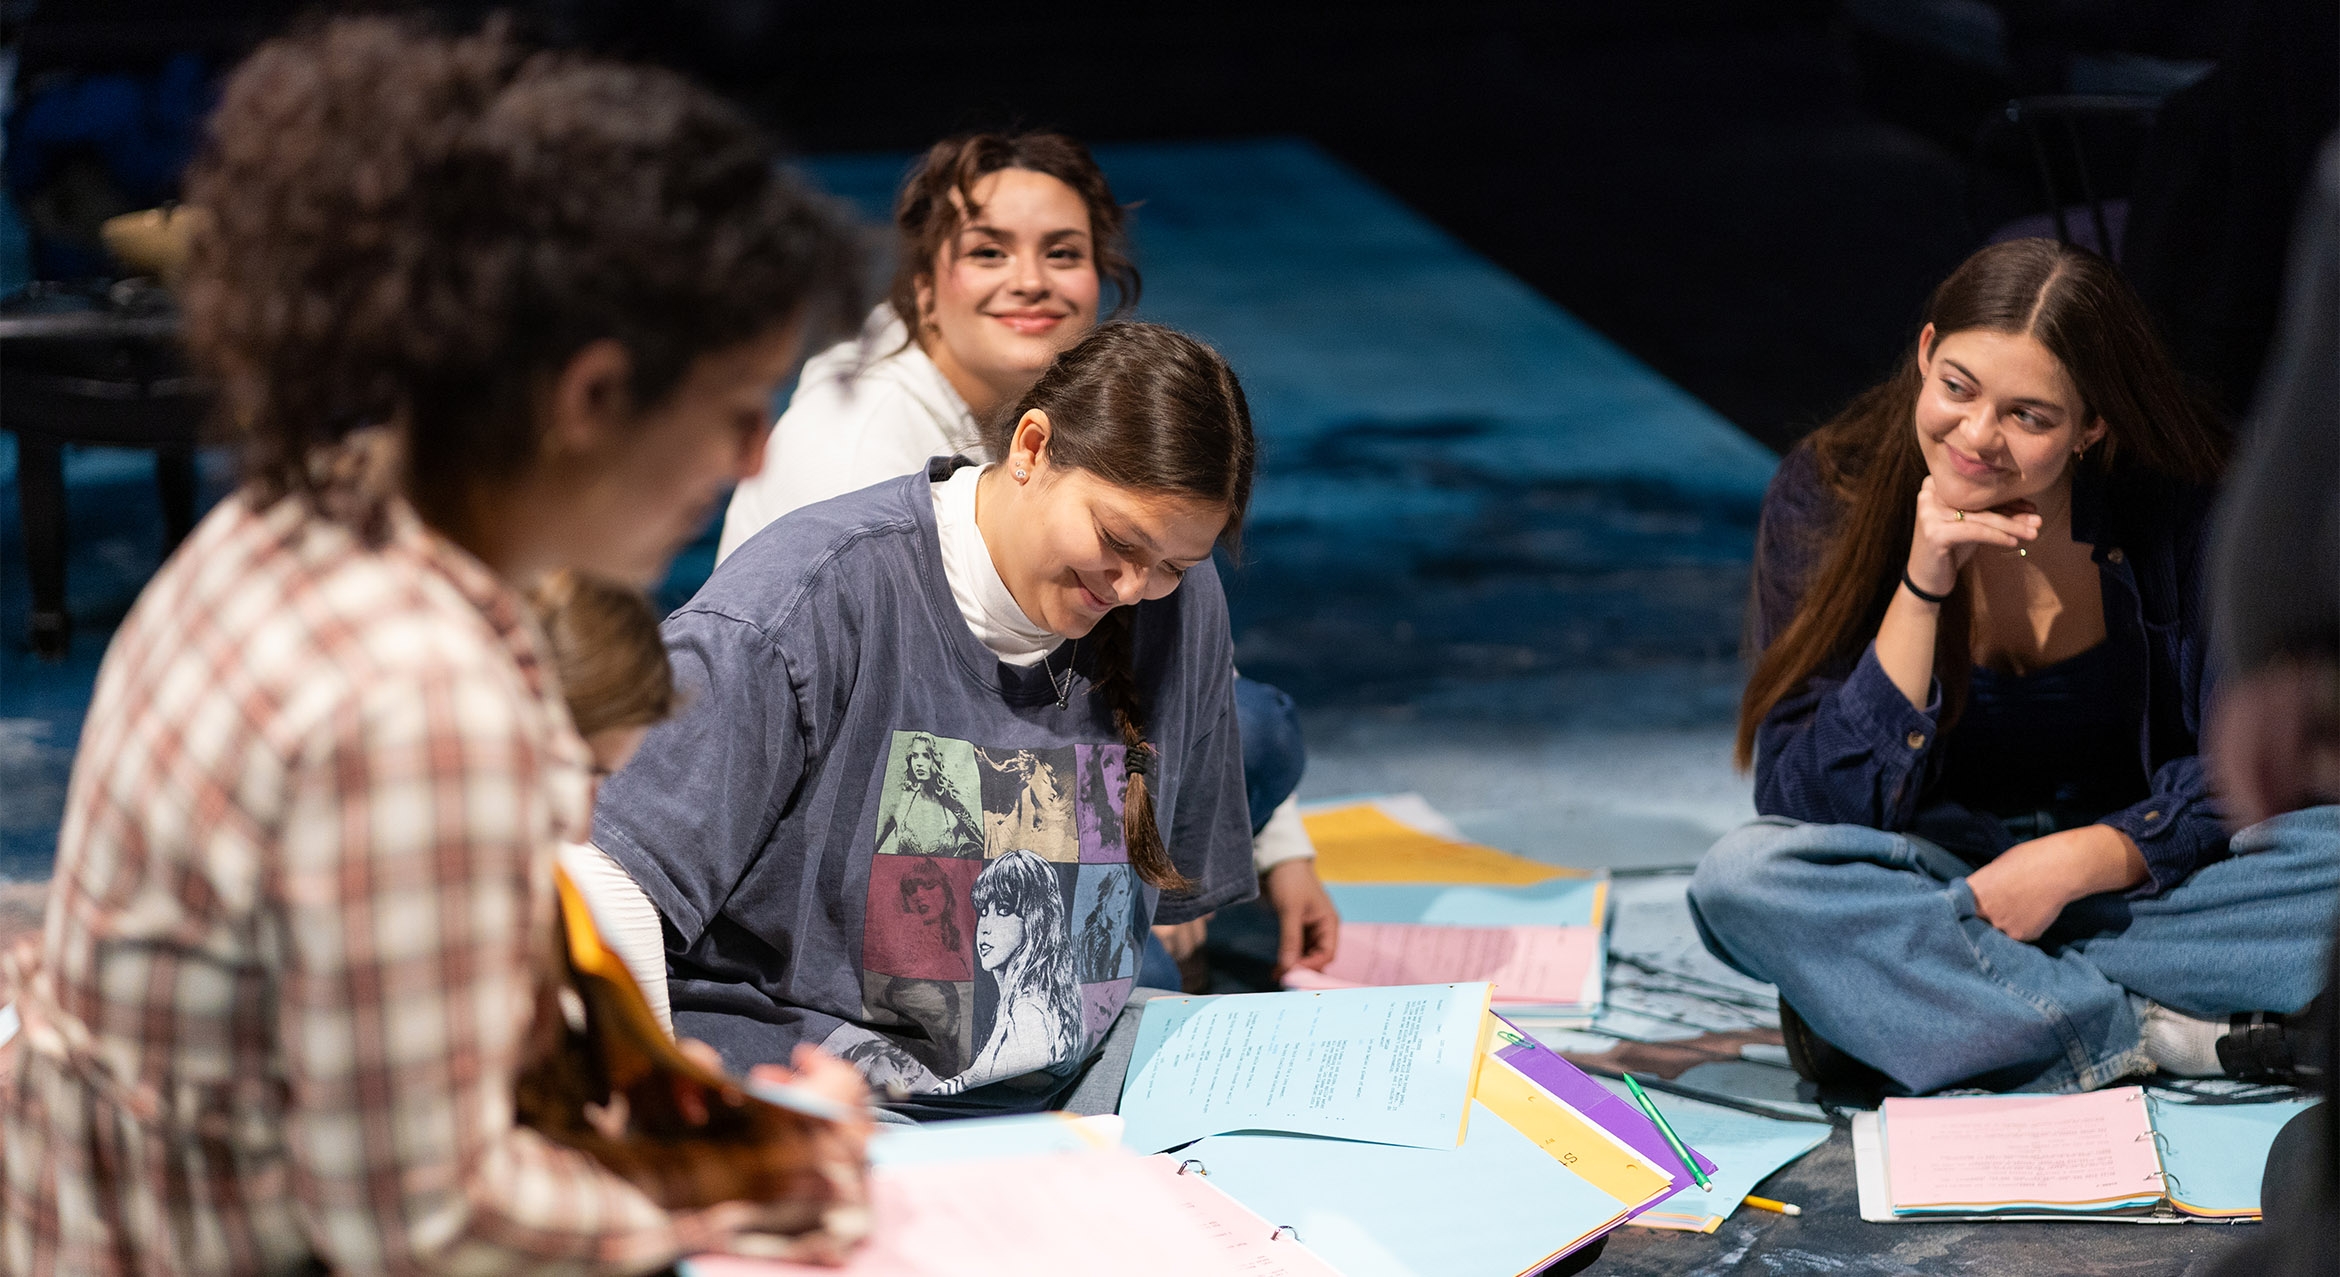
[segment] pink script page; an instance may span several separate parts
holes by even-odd
[[[690,1258],[683,1271],[693,1277],[1028,1277],[1034,1274],[1109,1273],[1137,1277],[1338,1277],[1311,1253],[1290,1241],[1270,1239],[1272,1229],[1194,1176],[1179,1176],[1167,1160],[1104,1150],[980,1162],[916,1164],[880,1169],[872,1173],[873,1234],[842,1269],[712,1254]]]
[[[1202,1270],[1212,1274],[1239,1274],[1243,1277],[1342,1277],[1337,1271],[1296,1241],[1278,1235],[1278,1229],[1209,1184],[1204,1175],[1178,1172],[1176,1155],[1159,1155],[1145,1159],[1157,1170],[1178,1201],[1187,1220],[1206,1232],[1221,1249],[1217,1266]]]
[[[1886,1099],[1883,1109],[1889,1187],[1894,1207],[1990,1206],[2017,1203],[2056,1205],[2102,1204],[2156,1195],[2162,1191],[2162,1177],[2142,1089],[2126,1087],[2075,1095]]]
[[[1289,988],[1308,989],[1486,981],[1494,984],[1494,1003],[1572,1003],[1581,999],[1589,969],[1597,954],[1597,931],[1590,927],[1561,926],[1468,927],[1439,925],[1353,923],[1342,926],[1336,959],[1323,973],[1296,967],[1284,980]]]

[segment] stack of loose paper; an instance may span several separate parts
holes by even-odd
[[[1853,1129],[1862,1217],[1873,1222],[1992,1218],[2048,1219],[2123,1218],[2145,1222],[2256,1219],[2267,1152],[2279,1128],[2306,1103],[2192,1104],[2164,1100],[2135,1086],[2074,1095],[2019,1095],[1887,1100],[1879,1113],[1857,1115]]]
[[[683,1277],[1025,1277],[1034,1274],[1109,1273],[1174,1277],[1342,1277],[1335,1269],[1197,1175],[1182,1174],[1174,1159],[1138,1156],[1099,1140],[1089,1124],[1056,1116],[975,1120],[883,1131],[871,1140],[873,1235],[840,1269],[737,1256],[701,1255],[679,1265]]]
[[[1319,852],[1319,870],[1344,921],[1335,961],[1322,972],[1298,967],[1286,977],[1287,988],[1318,989],[1442,982],[1489,982],[1495,986],[1494,1004],[1532,1029],[1581,1027],[1598,1014],[1605,991],[1608,872],[1585,872],[1546,865],[1433,832],[1445,822],[1409,796],[1317,810],[1304,817]]]
[[[1416,795],[1407,795],[1303,809],[1303,822],[1317,853],[1318,875],[1327,883],[1471,883],[1495,885],[1530,885],[1558,878],[1586,876],[1584,871],[1549,865],[1464,840],[1447,820]]]
[[[1127,1145],[1143,1153],[1173,1148],[1184,1165],[1351,1277],[1511,1277],[1536,1271],[1674,1191],[1673,1173],[1501,1056],[1520,1037],[1487,1012],[1488,985],[1480,983],[1164,999],[1148,1003],[1121,1107]]]
[[[1554,880],[1539,885],[1507,887],[1418,884],[1333,884],[1327,889],[1342,915],[1341,941],[1335,961],[1322,972],[1296,967],[1286,978],[1287,987],[1316,989],[1452,981],[1486,981],[1494,986],[1493,1002],[1509,1018],[1529,1021],[1531,1028],[1588,1024],[1602,1003],[1606,962],[1605,919],[1609,882],[1605,872],[1594,876]]]

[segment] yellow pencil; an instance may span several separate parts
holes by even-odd
[[[1757,1196],[1749,1195],[1743,1199],[1745,1205],[1790,1216],[1799,1216],[1802,1212],[1800,1206]]]

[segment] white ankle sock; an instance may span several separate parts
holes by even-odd
[[[2142,1042],[2147,1058],[2162,1072],[2182,1077],[2213,1077],[2225,1074],[2216,1053],[2216,1043],[2230,1030],[2226,1019],[2207,1020],[2190,1017],[2169,1008],[2147,1001],[2140,1022]]]

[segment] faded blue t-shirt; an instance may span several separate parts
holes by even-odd
[[[734,1069],[788,1058],[796,1043],[816,1043],[856,1063],[875,1084],[902,1083],[918,1116],[1046,1107],[1070,1080],[1128,999],[1146,926],[1191,919],[1255,893],[1225,597],[1209,562],[1195,566],[1172,595],[1136,607],[1132,644],[1145,736],[1159,751],[1148,784],[1171,857],[1199,890],[1163,900],[1132,871],[1121,826],[1125,749],[1094,679],[1095,643],[1068,644],[1029,669],[1000,663],[965,625],[943,573],[930,494],[937,467],[790,513],[741,546],[663,629],[686,709],[650,734],[637,757],[601,791],[595,838],[639,883],[665,920],[675,1031],[713,1044]],[[1075,674],[1063,709],[1049,680],[1070,661]]]

